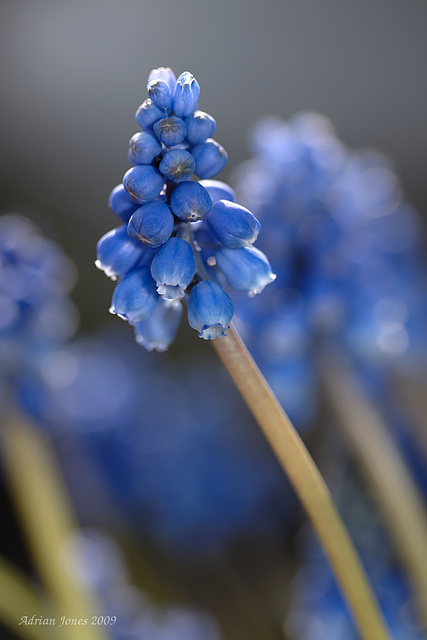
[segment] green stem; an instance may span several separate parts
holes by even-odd
[[[29,640],[45,640],[49,636],[46,628],[36,625],[20,624],[21,619],[24,615],[31,619],[32,614],[38,617],[50,614],[46,602],[37,595],[35,590],[22,572],[15,567],[4,558],[0,557],[0,620],[12,630],[15,634],[19,634],[23,638]]]
[[[329,355],[323,357],[323,382],[327,397],[338,418],[338,424],[351,446],[371,485],[397,551],[405,565],[414,588],[421,615],[427,626],[427,520],[424,503],[408,469],[381,416],[366,396],[357,380],[343,359]]]
[[[365,640],[389,640],[390,637],[363,568],[329,491],[318,469],[301,439],[253,360],[236,330],[232,327],[227,337],[214,340],[213,346],[229,373],[265,435],[301,501],[322,545],[334,573],[348,604],[361,637]]]
[[[68,544],[78,531],[77,525],[74,521],[71,507],[54,454],[46,437],[41,434],[20,416],[14,414],[9,416],[1,430],[2,448],[6,473],[38,572],[52,598],[57,620],[56,633],[69,640],[102,640],[106,637],[100,627],[91,625],[91,617],[99,613],[91,595],[72,577]],[[87,625],[60,626],[60,619],[63,615],[67,618],[88,619]]]

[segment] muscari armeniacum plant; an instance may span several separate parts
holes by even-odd
[[[387,639],[387,633],[357,556],[322,478],[292,425],[264,380],[237,333],[229,327],[235,308],[224,288],[227,282],[233,288],[254,295],[275,279],[266,255],[253,247],[260,230],[260,224],[250,211],[234,202],[234,193],[227,184],[212,180],[224,167],[227,161],[226,151],[212,138],[216,125],[212,116],[198,110],[199,84],[191,73],[185,72],[176,79],[172,69],[164,67],[152,70],[148,79],[148,97],[137,110],[136,119],[142,130],[130,140],[129,158],[133,166],[124,175],[123,184],[116,187],[110,197],[110,206],[124,224],[105,235],[98,244],[97,266],[114,278],[118,278],[110,310],[134,326],[138,342],[150,349],[164,350],[173,340],[182,312],[182,299],[186,300],[188,321],[201,337],[210,340],[267,437],[314,524],[364,638]]]
[[[254,158],[240,165],[235,174],[235,187],[243,203],[251,208],[264,225],[259,245],[269,255],[278,278],[263,296],[262,305],[256,300],[250,304],[241,296],[236,306],[242,332],[263,373],[299,428],[309,425],[315,412],[321,377],[331,368],[319,356],[319,352],[335,350],[344,353],[373,402],[382,410],[385,388],[392,397],[393,376],[402,374],[418,376],[426,366],[427,342],[424,329],[427,319],[427,306],[424,291],[427,278],[427,266],[421,241],[422,233],[417,214],[404,197],[402,188],[390,162],[377,152],[353,152],[340,141],[330,123],[319,114],[303,113],[284,121],[278,118],[264,118],[254,128],[249,139]],[[401,439],[409,435],[400,433]]]
[[[245,206],[249,206],[264,226],[259,245],[269,256],[278,279],[265,293],[261,304],[240,299],[237,308],[245,338],[274,390],[287,406],[295,404],[295,419],[301,427],[310,418],[315,406],[318,368],[313,356],[318,348],[333,345],[345,350],[357,366],[384,374],[388,371],[418,371],[426,363],[427,341],[423,330],[427,317],[427,306],[424,292],[427,270],[421,239],[422,235],[417,214],[405,199],[398,179],[389,161],[377,152],[352,152],[338,138],[330,122],[319,114],[301,113],[285,121],[279,118],[264,118],[251,131],[250,146],[254,156],[235,171],[234,185]],[[290,379],[297,381],[304,394],[300,403]]]
[[[393,375],[422,375],[426,368],[427,341],[425,332],[427,305],[424,293],[427,277],[427,267],[422,240],[423,235],[418,214],[407,201],[391,163],[376,151],[355,152],[347,148],[338,138],[331,124],[320,114],[302,113],[285,121],[278,118],[264,118],[254,128],[249,139],[254,157],[237,168],[234,184],[242,202],[251,208],[264,225],[259,246],[269,254],[278,279],[265,293],[261,305],[255,300],[249,306],[243,297],[236,306],[245,338],[274,390],[287,407],[294,399],[296,423],[302,426],[313,410],[320,371],[314,356],[316,350],[336,348],[348,355],[359,378],[373,399],[375,391],[391,386]],[[288,372],[303,390],[303,402],[299,402]]]
[[[226,334],[234,311],[233,304],[223,286],[227,282],[233,288],[256,294],[275,278],[266,256],[253,246],[260,230],[259,223],[249,210],[236,203],[233,190],[223,182],[212,180],[226,165],[227,154],[224,148],[212,138],[216,128],[214,117],[198,109],[199,85],[191,73],[183,72],[176,81],[172,70],[160,68],[151,72],[147,86],[149,97],[137,110],[136,119],[142,130],[130,139],[129,158],[133,165],[124,175],[123,182],[112,191],[109,202],[112,211],[118,215],[124,224],[103,236],[98,244],[96,265],[113,279],[118,279],[110,311],[125,319],[134,327],[137,341],[147,349],[165,350],[173,340],[182,314],[182,301],[186,300],[188,321],[203,339],[212,339]]]
[[[317,388],[324,382],[330,407],[342,404],[341,383],[350,376],[361,384],[370,400],[369,414],[378,425],[386,419],[388,427],[379,429],[382,441],[381,451],[394,451],[402,471],[407,457],[406,482],[398,484],[415,495],[416,486],[411,476],[417,457],[409,432],[398,427],[397,415],[403,411],[397,406],[393,386],[393,376],[401,371],[418,374],[425,367],[427,343],[424,330],[427,317],[427,307],[424,293],[427,269],[420,239],[422,235],[416,213],[405,199],[398,179],[389,161],[377,152],[352,152],[338,139],[331,124],[319,114],[302,113],[286,121],[278,118],[264,118],[253,129],[250,140],[253,158],[237,169],[235,181],[236,189],[243,203],[251,208],[264,225],[260,245],[269,255],[278,279],[266,292],[261,305],[254,301],[250,306],[242,297],[236,305],[244,337],[281,402],[290,409],[299,427],[309,420],[315,408]],[[387,510],[395,513],[394,523],[389,522],[390,530],[396,529],[395,540],[405,540],[402,558],[411,553],[410,572],[419,591],[423,592],[420,563],[426,554],[414,540],[413,530],[421,546],[426,536],[426,527],[415,507],[411,517],[399,520],[408,524],[407,531],[398,533],[399,503],[397,497]],[[394,477],[390,464],[386,474],[387,456],[368,459],[369,441],[365,445],[360,437],[352,445],[363,464],[369,464],[379,494],[390,495],[389,486]],[[353,430],[354,412],[362,415],[360,398],[340,421],[344,431]],[[405,499],[405,504],[416,504],[413,499]]]
[[[0,351],[1,449],[3,469],[15,499],[18,516],[23,520],[36,571],[51,599],[53,609],[59,614],[78,613],[81,618],[94,613],[90,593],[83,594],[68,577],[62,566],[61,546],[72,519],[68,514],[66,494],[61,491],[60,478],[52,459],[50,448],[24,414],[21,398],[22,377],[38,370],[42,361],[53,357],[75,331],[77,322],[76,310],[68,295],[75,273],[73,265],[56,244],[43,237],[35,225],[23,216],[15,214],[0,216]],[[33,614],[42,613],[43,605],[34,600],[32,585],[27,585],[24,577],[15,575],[17,571],[2,561],[0,565],[0,579],[5,592],[21,594],[14,599],[17,603],[32,602]],[[6,608],[12,610],[6,616],[4,606],[1,612],[2,622],[10,624],[11,614],[21,615],[22,611],[16,611],[11,598]],[[103,634],[82,631],[82,637],[101,640]],[[17,629],[15,620],[12,631]],[[36,632],[33,637],[42,637]]]
[[[36,365],[43,354],[52,352],[71,337],[77,326],[77,311],[69,297],[69,291],[74,282],[75,272],[73,264],[64,254],[57,244],[44,238],[35,225],[22,215],[14,214],[0,216],[0,388],[3,387],[5,395],[13,395],[21,374]]]

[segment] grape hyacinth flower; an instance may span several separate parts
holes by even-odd
[[[106,275],[112,279],[123,276],[129,271],[129,265],[136,266],[143,261],[144,256],[148,251],[146,247],[136,240],[128,235],[126,225],[113,229],[102,237],[98,243],[97,250],[98,259],[95,264],[99,269],[103,270]]]
[[[198,331],[200,337],[207,339],[214,339],[215,337],[225,335],[233,314],[234,308],[230,298],[221,287],[214,282],[208,281],[202,281],[195,285],[191,291],[188,306],[188,318],[190,326]]]
[[[291,413],[300,427],[309,415],[304,409],[315,404],[318,368],[313,356],[317,349],[334,345],[365,366],[407,370],[426,359],[426,342],[421,328],[427,320],[427,305],[424,293],[427,267],[419,241],[421,235],[416,214],[404,199],[399,182],[388,160],[377,153],[367,152],[354,153],[339,140],[330,121],[318,114],[302,112],[285,121],[278,118],[264,118],[252,130],[250,140],[253,156],[235,171],[235,186],[241,202],[250,209],[264,226],[259,246],[269,257],[278,279],[263,296],[261,303],[239,299],[236,303],[239,326],[252,353],[276,393],[286,397],[288,373],[292,367],[295,380],[304,369],[308,371],[300,410]],[[234,257],[237,252],[255,252],[254,248],[237,250],[230,255],[223,247],[217,251],[216,261],[235,290],[247,274],[234,272]],[[289,322],[293,310],[297,313],[300,338],[288,351],[289,341],[285,336],[295,332]],[[293,347],[300,345],[298,358]],[[283,404],[289,409],[289,399]]]
[[[137,111],[136,118],[142,129],[156,135],[162,144],[162,152],[149,163],[134,165],[124,176],[123,185],[131,199],[142,205],[131,216],[128,223],[128,233],[158,251],[170,238],[184,239],[194,252],[195,274],[188,287],[185,280],[177,281],[175,269],[161,269],[164,281],[153,294],[148,279],[155,286],[151,271],[147,280],[147,266],[132,269],[118,282],[110,311],[119,315],[133,325],[148,320],[156,308],[156,298],[171,291],[170,286],[184,288],[189,323],[201,338],[212,340],[218,337],[228,337],[214,342],[214,348],[264,432],[315,525],[342,587],[348,598],[363,637],[369,638],[375,635],[384,640],[387,634],[375,603],[370,593],[364,573],[338,513],[327,497],[328,493],[315,465],[287,416],[280,408],[275,398],[237,333],[230,323],[234,313],[233,303],[224,289],[227,280],[216,259],[216,253],[223,247],[234,251],[254,245],[260,230],[260,223],[248,209],[228,199],[217,200],[210,206],[203,190],[200,196],[192,190],[181,194],[176,207],[182,217],[174,215],[171,199],[175,189],[196,177],[206,180],[212,179],[223,169],[227,161],[227,154],[221,145],[212,138],[201,139],[214,127],[209,118],[206,126],[197,127],[197,144],[193,144],[193,119],[189,120],[190,137],[171,147],[164,143],[178,140],[182,134],[182,123],[172,118],[180,118],[183,122],[198,110],[200,86],[190,72],[183,72],[176,81],[171,68],[161,68],[151,71],[147,88],[150,96]],[[253,295],[275,278],[263,253],[258,261],[248,260],[245,252],[232,261],[222,261],[228,272],[228,281],[233,281]],[[178,272],[186,274],[189,264],[182,264]],[[248,270],[249,263],[252,277],[237,272]],[[166,119],[170,123],[165,126],[156,124]],[[339,549],[334,541],[338,538],[342,542]],[[163,335],[171,339],[171,332],[165,331]],[[183,205],[182,197],[192,201]],[[202,189],[209,191],[199,182]]]
[[[156,303],[156,298],[155,285],[147,266],[132,270],[126,276],[120,280],[114,291],[110,312],[117,315],[133,324],[146,319],[154,310]]]
[[[0,217],[0,368],[2,380],[14,383],[26,367],[38,359],[42,353],[52,350],[66,341],[75,332],[77,321],[77,312],[69,297],[69,292],[74,282],[75,271],[73,265],[56,244],[42,237],[35,225],[23,216],[16,214],[9,214]]]
[[[147,349],[165,350],[173,340],[182,312],[181,300],[188,303],[188,321],[203,339],[211,339],[226,335],[234,312],[233,303],[224,289],[228,286],[254,295],[275,279],[266,255],[252,248],[260,230],[260,224],[249,210],[236,203],[234,191],[225,183],[213,179],[227,163],[227,152],[213,137],[217,123],[211,115],[198,109],[200,86],[191,73],[185,71],[177,79],[170,68],[161,67],[150,72],[147,88],[149,96],[137,110],[136,119],[142,130],[130,139],[129,159],[133,166],[125,174],[122,185],[115,187],[110,195],[109,207],[128,227],[120,227],[109,232],[99,240],[97,266],[110,277],[119,279],[110,311],[125,319],[134,326],[137,341]]]
[[[186,288],[188,287],[194,277],[196,268],[194,254],[190,244],[184,239],[175,237],[168,240],[159,250],[154,257],[151,264],[151,274],[157,285],[157,292],[167,300],[173,300],[184,297]]]
[[[135,340],[148,351],[153,351],[162,352],[166,351],[173,340],[175,336],[182,317],[183,309],[181,302],[177,299],[170,301],[161,297],[157,302],[153,312],[147,319],[139,322],[135,326]]]
[[[207,220],[208,226],[210,230],[219,242],[224,246],[230,249],[238,249],[245,246],[251,246],[257,239],[260,229],[260,225],[252,213],[245,208],[232,202],[221,200],[213,204],[211,212]]]
[[[418,516],[419,506],[402,517],[401,504],[410,505],[422,500],[397,444],[399,440],[392,420],[382,423],[383,403],[378,397],[370,405],[358,387],[358,377],[368,376],[371,389],[383,378],[387,379],[388,395],[395,396],[393,377],[402,370],[418,370],[425,357],[427,343],[420,330],[427,317],[427,307],[424,293],[427,267],[420,245],[420,234],[415,213],[404,199],[398,180],[388,160],[373,152],[354,153],[343,146],[326,120],[316,114],[300,114],[285,122],[278,119],[265,119],[256,126],[251,139],[255,157],[241,167],[237,175],[237,190],[242,201],[264,224],[261,248],[268,251],[275,271],[279,274],[278,283],[269,288],[262,305],[242,303],[238,309],[245,339],[271,386],[300,428],[313,417],[305,408],[315,405],[318,387],[323,384],[331,408],[337,411],[341,428],[348,435],[357,458],[367,467],[380,502],[390,516],[390,530],[401,543],[401,558],[412,557],[407,563],[409,576],[420,593],[427,592],[426,567],[421,566],[421,558],[427,557],[427,550],[414,545],[417,539],[421,547],[427,538],[427,528]],[[279,330],[290,310],[289,300],[293,299],[300,302],[299,340],[289,340],[289,329]],[[286,396],[304,370],[303,394],[295,408]],[[396,483],[415,498],[390,493],[390,485],[401,472],[407,481]],[[375,437],[378,451],[389,451],[388,456],[370,456],[371,442]],[[368,423],[372,416],[372,426],[363,433],[358,423]],[[374,424],[379,430],[374,437]]]
[[[249,296],[253,296],[262,291],[266,285],[274,281],[276,277],[271,271],[271,267],[264,254],[254,247],[245,247],[235,250],[224,248],[219,250],[216,257],[217,263],[221,269],[230,285],[237,290],[249,291]]]

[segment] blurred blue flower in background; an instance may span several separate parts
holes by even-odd
[[[44,238],[33,223],[23,216],[16,214],[0,216],[0,384],[9,384],[8,393],[25,368],[35,365],[42,354],[49,353],[69,339],[75,332],[78,321],[78,312],[69,297],[69,291],[74,283],[75,275],[74,266],[55,243]]]
[[[296,500],[271,451],[251,420],[230,382],[223,377],[219,364],[188,362],[184,370],[181,364],[141,358],[131,344],[110,336],[76,340],[42,361],[37,376],[33,372],[21,381],[21,400],[34,416],[51,429],[61,447],[61,441],[66,444],[63,463],[76,489],[76,504],[91,503],[83,518],[90,524],[103,523],[101,504],[98,512],[85,481],[73,482],[79,455],[85,456],[105,495],[113,502],[122,522],[142,533],[161,546],[196,558],[221,552],[238,539],[266,540],[282,535],[293,528],[298,512]]]
[[[269,255],[277,279],[264,294],[262,300],[249,303],[243,297],[236,302],[238,325],[251,351],[281,401],[299,427],[308,424],[315,412],[318,363],[315,359],[320,348],[332,345],[345,350],[356,361],[372,367],[391,367],[396,371],[426,369],[427,341],[425,331],[427,316],[427,300],[424,293],[427,282],[427,264],[422,251],[420,228],[416,213],[404,199],[399,182],[389,162],[381,155],[373,152],[353,153],[338,139],[331,124],[321,115],[303,112],[285,121],[278,118],[265,118],[255,125],[249,140],[254,157],[236,169],[234,183],[240,199],[261,221],[264,228],[259,240],[259,247]]]
[[[67,555],[70,569],[78,581],[95,594],[99,603],[101,624],[108,638],[115,640],[201,640],[218,640],[222,637],[217,624],[208,614],[192,607],[184,605],[166,607],[154,604],[141,590],[131,584],[123,556],[118,546],[111,537],[99,530],[83,530],[68,542]]]
[[[356,543],[357,548],[368,574],[393,638],[397,640],[421,640],[424,636],[420,621],[417,616],[414,599],[404,574],[397,564],[385,528],[374,508],[370,498],[362,488],[356,475],[352,474],[347,467],[335,488],[338,493],[341,511],[349,531]],[[307,528],[299,533],[299,549],[302,565],[295,577],[293,587],[293,597],[289,614],[285,626],[290,638],[297,640],[356,640],[358,636],[352,622],[345,603],[337,587],[325,558],[311,530]]]

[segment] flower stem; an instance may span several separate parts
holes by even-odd
[[[26,533],[28,542],[40,576],[52,598],[56,615],[56,632],[58,636],[71,640],[102,640],[105,636],[100,628],[90,624],[92,616],[98,613],[91,596],[74,578],[71,572],[74,558],[70,556],[68,544],[78,530],[72,515],[72,511],[53,452],[46,436],[41,434],[27,421],[15,413],[8,415],[1,429],[2,449],[6,474]],[[61,626],[61,616],[67,618],[88,619],[87,625],[77,625]]]
[[[37,625],[19,624],[23,615],[27,615],[29,619],[34,614],[38,615],[49,614],[49,610],[46,602],[37,595],[36,591],[29,582],[25,575],[4,558],[0,556],[0,620],[12,630],[14,634],[18,634],[27,640],[46,640],[46,637],[51,637],[46,632],[46,628]]]
[[[343,360],[329,356],[323,358],[323,381],[327,397],[338,418],[338,424],[349,442],[370,483],[395,545],[396,549],[405,565],[413,586],[421,616],[427,625],[427,520],[424,503],[406,465],[381,416],[366,396],[356,378]]]
[[[317,467],[301,439],[267,383],[234,327],[232,327],[227,337],[214,340],[213,346],[225,366],[262,430],[301,501],[322,545],[337,580],[346,599],[361,637],[365,640],[389,640],[390,637],[363,568],[346,529],[332,499],[331,495]]]
[[[399,401],[409,415],[408,428],[411,429],[412,437],[416,440],[417,446],[424,457],[427,461],[427,430],[425,427],[425,418],[427,406],[427,400],[425,390],[427,387],[427,379],[424,373],[420,375],[407,377],[403,376],[394,376],[392,393],[396,393]]]

